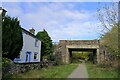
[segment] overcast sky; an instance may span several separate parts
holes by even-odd
[[[98,20],[97,21],[96,11],[97,13],[97,8],[99,8],[105,4],[106,3],[90,2],[4,2],[2,5],[3,8],[7,10],[7,15],[11,16],[12,17],[18,17],[20,21],[20,25],[27,30],[31,29],[29,28],[33,28],[36,30],[36,34],[38,31],[42,31],[44,29],[48,32],[53,41],[53,42],[57,42],[60,40],[66,39],[67,40],[87,40],[98,39],[100,35],[99,34],[100,30],[101,32],[101,27],[96,27],[100,24]]]

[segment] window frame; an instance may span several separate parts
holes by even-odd
[[[35,47],[38,47],[38,39],[35,39]]]
[[[38,52],[34,52],[34,57],[33,58],[34,60],[38,60]],[[36,59],[35,57],[36,54]]]

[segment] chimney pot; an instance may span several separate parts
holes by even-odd
[[[35,34],[35,29],[33,28],[28,30],[33,34]]]

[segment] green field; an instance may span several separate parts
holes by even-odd
[[[86,63],[87,70],[89,75],[89,78],[118,78],[118,74],[117,71],[119,70],[112,68],[102,68],[98,66],[91,63]]]
[[[70,64],[68,65],[64,65],[54,66],[46,68],[43,68],[39,70],[31,70],[28,72],[17,74],[11,77],[14,78],[67,78],[67,76],[79,65],[77,64]]]

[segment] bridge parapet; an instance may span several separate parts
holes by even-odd
[[[65,45],[84,45],[82,44],[87,45],[99,45],[99,40],[60,40],[60,43],[58,44]]]

